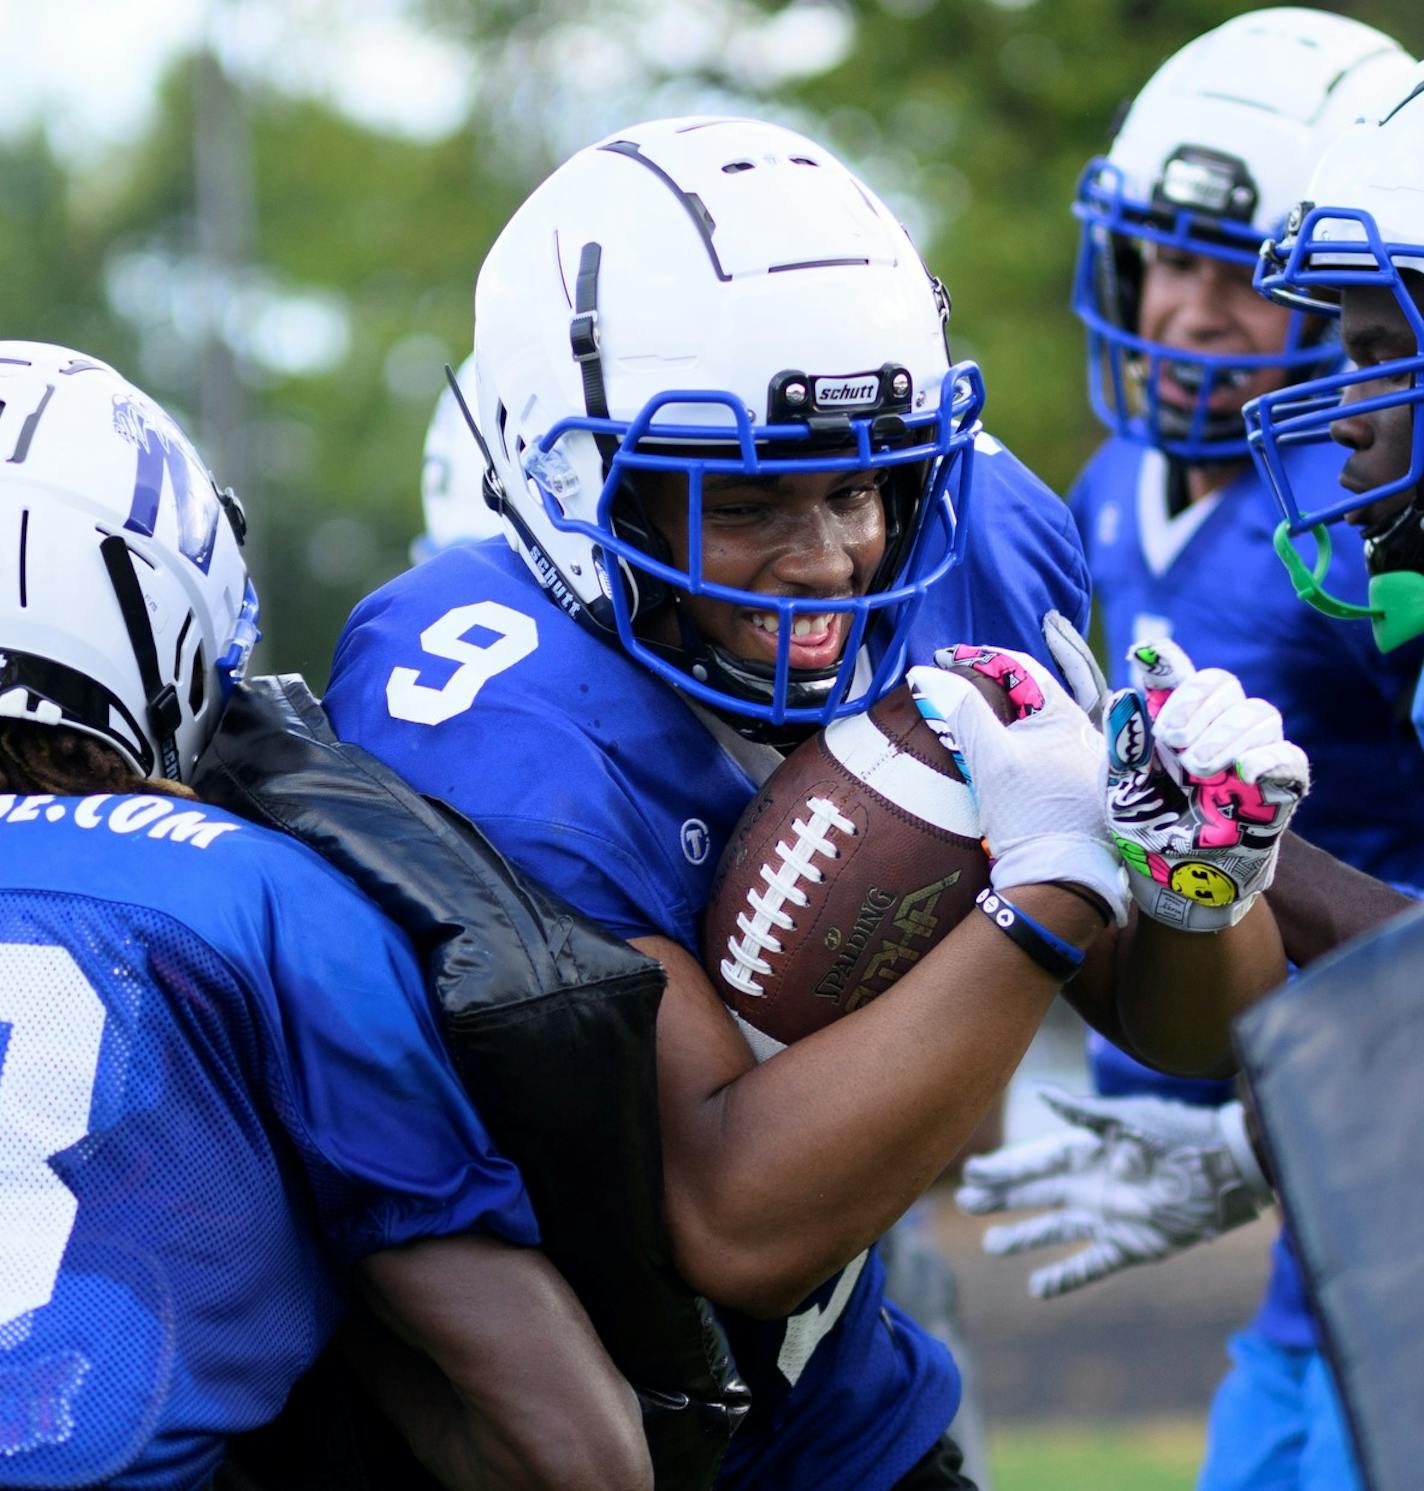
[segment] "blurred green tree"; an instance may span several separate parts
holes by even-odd
[[[134,342],[109,306],[102,283],[103,234],[86,197],[79,193],[66,165],[56,157],[43,131],[37,128],[11,139],[0,139],[0,262],[6,267],[0,277],[0,325],[7,337],[54,341],[82,347],[103,346],[117,358],[132,360]]]
[[[188,57],[165,78],[152,124],[138,143],[88,177],[71,181],[39,137],[12,145],[1,180],[19,209],[0,231],[9,266],[0,307],[9,332],[64,341],[111,359],[183,420],[225,483],[242,473],[241,494],[254,521],[253,559],[269,641],[259,659],[265,670],[301,670],[320,688],[337,632],[355,598],[403,567],[410,538],[420,529],[419,452],[447,359],[458,364],[468,348],[474,274],[490,241],[527,188],[502,169],[498,144],[476,124],[435,144],[373,132],[320,103],[251,87],[235,95],[236,116],[222,122],[245,133],[245,149],[226,163],[242,179],[208,188],[232,195],[248,241],[216,263],[205,257],[193,160],[202,87],[212,87],[211,57]],[[237,429],[206,428],[205,352],[216,339],[228,354],[237,389],[215,413],[239,420]]]

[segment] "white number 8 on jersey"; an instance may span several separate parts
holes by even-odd
[[[88,1131],[105,1011],[96,992],[68,951],[60,947],[0,943],[0,1052],[0,1327],[49,1303],[76,1216],[78,1200],[49,1165],[50,1157],[83,1139]]]

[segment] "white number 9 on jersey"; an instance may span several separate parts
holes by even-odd
[[[483,685],[533,652],[539,643],[535,619],[494,601],[482,601],[451,609],[420,633],[420,645],[426,654],[455,662],[460,665],[442,686],[422,685],[418,668],[398,667],[391,671],[386,688],[387,709],[392,718],[428,725],[438,725],[468,710]],[[494,640],[486,643],[468,640],[466,634],[477,628],[494,634]]]

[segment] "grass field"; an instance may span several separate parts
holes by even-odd
[[[1203,1427],[1199,1420],[1182,1419],[1094,1425],[1053,1423],[1002,1426],[990,1434],[990,1457],[993,1474],[993,1491],[1192,1491],[1202,1452]]]

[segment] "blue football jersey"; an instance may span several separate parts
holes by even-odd
[[[591,636],[542,595],[522,559],[496,540],[441,554],[396,579],[358,606],[338,644],[326,707],[339,734],[364,746],[426,794],[445,799],[471,818],[519,868],[622,937],[664,934],[700,956],[701,923],[720,853],[757,784],[745,758],[679,694],[612,645]],[[893,1485],[942,1433],[958,1404],[958,1375],[946,1351],[884,1300],[882,1267],[873,1249],[816,1291],[789,1320],[766,1322],[721,1312],[740,1367],[753,1392],[753,1408],[725,1457],[723,1484],[758,1491],[872,1491]],[[1040,631],[1042,613],[1054,607],[1084,625],[1089,599],[1081,550],[1066,507],[987,436],[975,468],[974,514],[965,557],[922,608],[911,641],[912,661],[930,661],[935,648],[962,641],[999,643],[1047,657]]]
[[[353,1260],[417,1237],[479,1228],[525,1244],[538,1236],[518,1171],[494,1150],[446,1058],[412,948],[372,904],[305,847],[205,805],[167,796],[0,797],[0,1487],[110,1486],[127,1491],[181,1491],[204,1484],[221,1458],[225,1436],[269,1421],[324,1343],[343,1305],[343,1276]]]
[[[1424,868],[1424,796],[1372,788],[1411,770],[1418,746],[1404,725],[1402,705],[1420,668],[1421,643],[1381,656],[1366,624],[1336,622],[1298,600],[1270,542],[1280,513],[1253,467],[1245,468],[1215,496],[1168,516],[1166,461],[1159,453],[1114,436],[1102,445],[1076,482],[1069,501],[1084,543],[1106,640],[1111,682],[1128,683],[1125,655],[1132,642],[1169,634],[1201,666],[1220,666],[1238,674],[1247,692],[1273,701],[1283,714],[1287,734],[1310,756],[1313,786],[1292,821],[1297,832],[1347,862],[1391,882],[1418,883]],[[1109,1095],[1147,1092],[1210,1106],[1230,1100],[1234,1084],[1169,1077],[1149,1069],[1093,1033],[1087,1047],[1097,1090]],[[1256,1328],[1284,1346],[1309,1346],[1315,1339],[1293,1250],[1284,1234],[1276,1243],[1273,1274]],[[1361,545],[1346,534],[1333,553],[1328,588],[1348,600],[1364,602],[1368,581]],[[1290,452],[1297,481],[1333,492],[1347,451],[1324,445]]]

